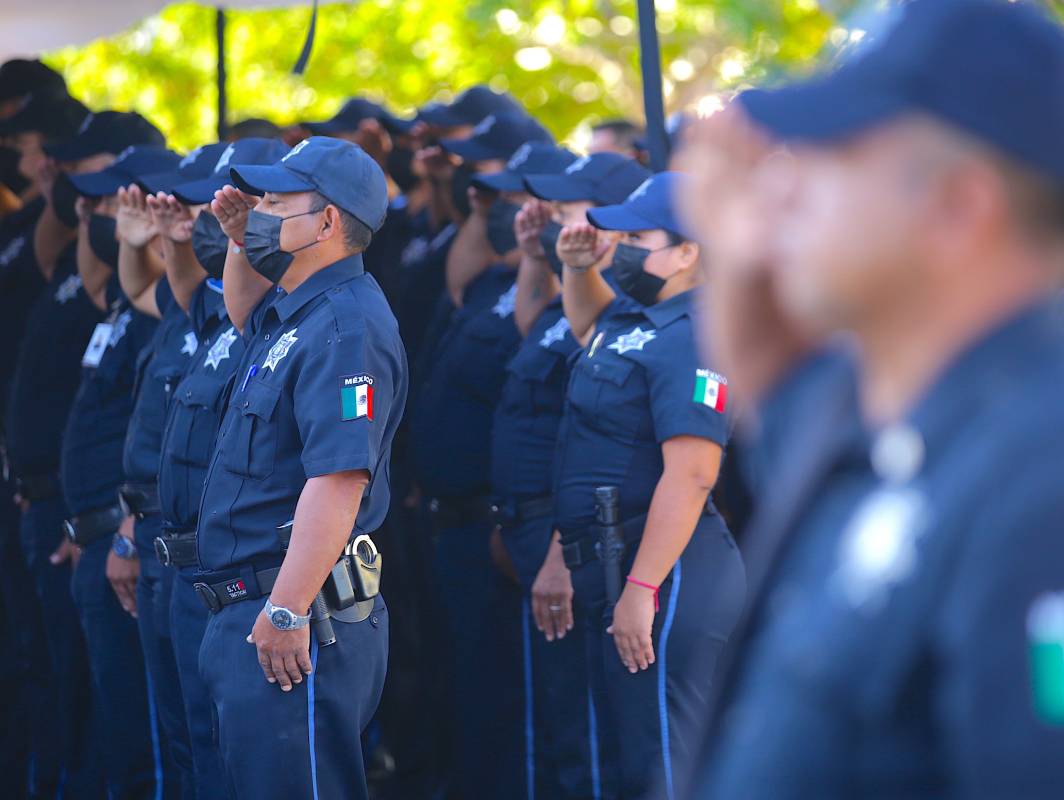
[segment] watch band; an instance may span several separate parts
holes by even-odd
[[[280,630],[295,630],[306,626],[310,623],[311,616],[309,613],[305,615],[299,615],[287,608],[274,605],[268,597],[264,606],[264,612],[271,623],[276,628]]]
[[[119,533],[113,534],[111,550],[119,557],[128,560],[136,559],[138,555],[134,542]]]

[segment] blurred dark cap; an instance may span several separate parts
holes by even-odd
[[[506,168],[502,171],[473,176],[472,183],[475,187],[491,191],[526,192],[523,176],[534,173],[547,174],[559,173],[576,160],[577,156],[567,149],[559,147],[549,142],[529,142],[521,145],[506,164]]]
[[[443,127],[453,127],[465,125],[476,125],[490,115],[510,114],[523,115],[527,113],[521,105],[509,94],[496,92],[482,84],[468,88],[456,97],[450,104],[438,103],[429,104],[419,109],[415,120]]]
[[[522,112],[521,114],[494,114],[490,115],[477,124],[469,138],[441,140],[440,145],[446,150],[459,156],[466,162],[473,162],[493,160],[507,160],[525,143],[540,142],[553,143],[553,136],[535,120]]]
[[[40,133],[46,141],[68,139],[74,136],[85,119],[89,115],[89,111],[81,102],[64,94],[38,93],[34,92],[16,114],[0,122],[0,136],[6,136],[29,132]]]
[[[542,200],[563,202],[588,201],[598,205],[612,205],[621,203],[653,174],[637,162],[618,153],[602,152],[583,157],[569,165],[562,174],[528,175],[524,178],[525,186],[532,195]]]
[[[139,181],[142,176],[175,169],[182,159],[180,155],[163,147],[148,145],[131,146],[123,151],[111,165],[97,172],[73,174],[68,177],[79,194],[90,197],[102,197],[116,194],[118,189]]]
[[[217,142],[198,147],[182,158],[176,166],[160,171],[138,175],[136,182],[147,192],[153,194],[159,192],[172,193],[177,185],[208,177],[212,172],[221,154],[230,145],[226,142]]]
[[[118,154],[135,145],[150,145],[165,148],[165,138],[159,130],[142,116],[134,112],[104,111],[88,115],[72,138],[45,146],[46,153],[59,162],[75,161],[102,153]]]
[[[0,103],[32,93],[44,95],[65,95],[67,91],[64,77],[38,60],[12,59],[0,65]]]
[[[352,133],[358,130],[359,126],[364,120],[371,119],[379,121],[390,133],[406,133],[413,127],[414,121],[401,119],[393,115],[381,105],[360,96],[347,100],[336,114],[328,120],[319,122],[302,122],[301,126],[306,128],[316,135],[334,135],[340,133]]]

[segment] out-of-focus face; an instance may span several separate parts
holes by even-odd
[[[591,201],[578,201],[564,202],[556,201],[551,203],[551,217],[553,221],[563,227],[576,224],[587,223],[587,211],[595,206]]]
[[[47,157],[43,150],[43,139],[40,133],[34,132],[23,132],[12,137],[11,146],[19,152],[20,156],[18,169],[20,174],[28,180],[35,180],[46,162]]]

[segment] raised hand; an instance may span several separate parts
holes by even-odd
[[[118,211],[116,217],[116,233],[119,240],[135,248],[145,247],[158,232],[154,223],[143,192],[136,184],[118,189]]]
[[[520,248],[523,254],[533,259],[545,259],[546,255],[539,236],[551,219],[551,209],[549,203],[536,199],[531,199],[525,203],[515,218],[515,234]]]
[[[179,201],[174,196],[163,192],[147,196],[147,204],[156,228],[161,235],[177,243],[185,243],[191,240],[193,226],[195,220],[188,207]]]
[[[557,247],[557,255],[565,265],[577,270],[584,270],[588,269],[604,257],[612,243],[607,237],[600,236],[598,229],[588,223],[580,223],[563,228],[559,237]]]
[[[242,244],[246,227],[248,214],[259,202],[259,198],[241,191],[234,186],[228,185],[215,192],[215,198],[211,203],[211,210],[218,220],[222,229],[231,240]]]

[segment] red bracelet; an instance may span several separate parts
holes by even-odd
[[[232,241],[237,247],[242,248],[244,247],[244,243],[240,241],[233,239]]]
[[[629,575],[625,578],[627,582],[653,591],[653,595],[656,613],[660,610],[659,601],[659,587],[636,579]]]

